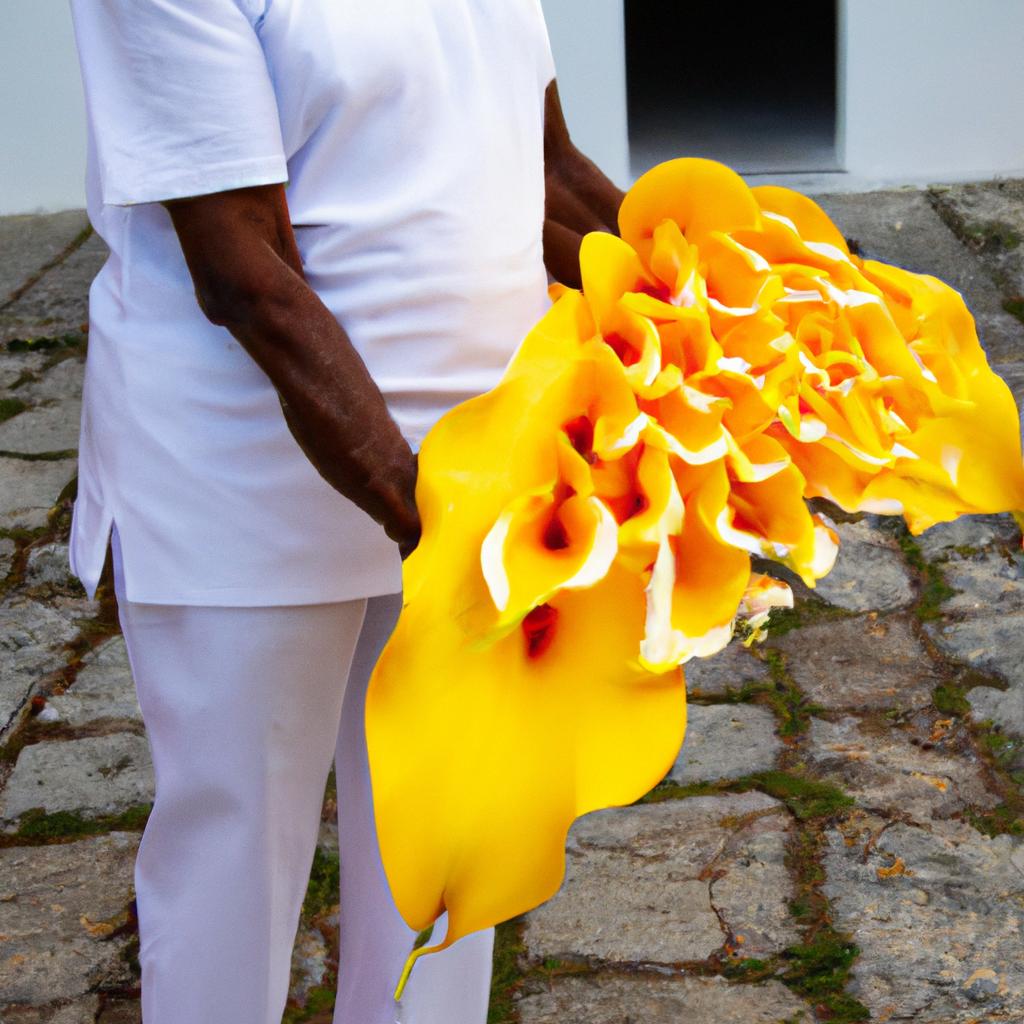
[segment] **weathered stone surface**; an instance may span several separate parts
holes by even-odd
[[[1007,729],[1024,734],[1021,724],[1024,720],[1024,611],[999,614],[993,614],[982,609],[979,613],[959,622],[932,624],[929,630],[938,647],[953,658],[983,671],[996,673],[1007,681],[1008,688],[1005,692],[984,686],[968,692],[968,699],[983,718],[990,718]]]
[[[1002,308],[1003,297],[985,268],[945,225],[922,191],[908,190],[871,193],[870,198],[854,195],[824,195],[814,197],[847,236],[855,238],[870,255],[910,270],[934,275],[961,292],[976,321],[980,337],[990,359],[996,363],[1024,359],[1024,325]]]
[[[595,812],[578,820],[569,832],[566,879],[558,895],[526,916],[525,941],[529,957],[590,958],[610,962],[674,963],[705,958],[721,948],[731,936],[741,936],[744,953],[751,956],[780,950],[798,938],[786,906],[792,890],[782,859],[791,819],[780,803],[762,794],[754,793],[697,798]]]
[[[72,210],[44,216],[34,215],[7,216],[0,218],[0,302],[5,301],[11,294],[44,266],[58,257],[64,249],[90,226],[84,210]]]
[[[991,687],[975,687],[966,694],[972,709],[971,714],[975,721],[980,722],[990,721],[997,725],[1005,732],[1024,737],[1024,688],[1016,687],[1004,691]]]
[[[3,580],[10,572],[14,555],[16,551],[16,546],[13,540],[6,538],[0,538],[0,580]]]
[[[10,352],[0,347],[0,391],[7,392],[7,397],[23,397],[20,386],[16,391],[8,391],[15,384],[24,379],[29,375],[39,373],[47,358],[47,353],[39,352]],[[22,387],[28,386],[22,383]]]
[[[30,1006],[24,1005],[0,1007],[0,1024],[95,1024],[100,1002],[98,995],[89,995],[69,1003],[63,1002],[57,1005]]]
[[[88,296],[90,283],[106,259],[107,249],[99,237],[94,234],[62,262],[47,272],[16,301],[0,313],[0,341],[16,338],[30,338],[44,336],[57,336],[85,329],[88,321]]]
[[[817,583],[814,594],[834,606],[855,612],[886,611],[907,606],[914,599],[914,591],[910,576],[901,552],[893,539],[872,528],[869,523],[861,521],[835,525],[840,538],[839,554],[832,571]]]
[[[7,529],[22,528],[33,529],[46,525],[48,511],[52,508],[61,492],[75,475],[77,462],[73,459],[34,461],[0,457],[0,528]]]
[[[1024,296],[1024,180],[999,180],[934,187],[931,191],[932,198],[944,220],[977,256],[1008,295]]]
[[[876,618],[869,615],[796,629],[768,643],[780,650],[786,657],[788,670],[796,683],[814,703],[833,710],[867,708],[878,709],[922,707],[930,703],[932,691],[938,680],[933,666],[905,615]]]
[[[782,747],[775,730],[776,724],[774,715],[763,707],[740,704],[729,704],[704,706],[690,703],[687,710],[688,720],[684,743],[678,759],[668,774],[668,779],[681,784],[734,778],[772,768]]]
[[[153,773],[148,743],[145,737],[132,733],[117,733],[65,741],[51,740],[28,745],[21,750],[13,771],[0,798],[0,819],[12,825],[25,811],[40,807],[47,813],[71,811],[87,817],[118,813],[136,805],[151,801],[153,797]]]
[[[311,990],[323,983],[327,972],[329,951],[323,935],[318,928],[302,923],[298,931],[292,954],[289,995],[299,1006],[305,1006]]]
[[[825,894],[832,900],[837,928],[850,932],[862,952],[853,967],[851,992],[869,1007],[875,1020],[921,1024],[963,1024],[980,1021],[1014,1021],[1024,1019],[1024,961],[1021,957],[1021,923],[1024,916],[1024,872],[1011,860],[1023,842],[1004,835],[991,840],[960,821],[933,822],[927,829],[899,822],[878,833],[876,828],[828,832]]]
[[[66,663],[67,653],[63,647],[78,633],[75,617],[33,601],[16,598],[0,605],[0,733],[10,724],[26,701],[34,685],[43,676],[58,669]]]
[[[734,641],[722,651],[708,659],[694,658],[685,665],[686,690],[690,696],[698,698],[723,698],[730,690],[739,691],[745,683],[766,681],[770,674],[767,666],[739,642]]]
[[[44,1004],[79,998],[96,989],[129,981],[130,974],[122,953],[127,939],[111,936],[127,919],[127,911],[132,895],[132,869],[140,836],[127,833],[114,833],[67,844],[1,849],[0,854],[0,898],[3,908],[2,943],[0,947],[0,1003]],[[77,1019],[69,1016],[67,1024]]]
[[[894,808],[916,821],[927,823],[934,817],[947,818],[970,807],[989,808],[1000,802],[998,796],[989,791],[978,762],[947,749],[926,749],[914,743],[912,731],[864,722],[855,716],[845,716],[834,723],[815,718],[811,721],[806,752],[808,763],[827,780],[835,782],[856,799],[860,806],[881,812]]]
[[[102,1008],[94,1024],[142,1024],[141,1003],[139,998],[109,998],[105,1000]]]
[[[533,991],[517,1003],[522,1024],[681,1024],[779,1024],[783,1021],[811,1023],[815,1018],[809,1007],[777,981],[748,985],[730,984],[719,978],[658,976],[602,972],[588,976],[555,978],[546,990]]]
[[[37,379],[26,383],[17,389],[17,396],[30,402],[54,402],[81,398],[84,375],[84,360],[75,355],[62,360],[46,372],[39,375]]]
[[[77,448],[81,410],[81,402],[75,398],[64,402],[31,408],[0,424],[0,451],[32,455],[73,450]]]
[[[48,705],[62,722],[76,728],[95,724],[101,721],[112,719],[143,723],[123,637],[117,636],[105,642],[85,658],[73,683],[65,693],[49,698]]]
[[[998,515],[965,515],[951,522],[939,524],[923,532],[915,540],[925,557],[932,561],[942,561],[956,556],[964,550],[973,551],[994,547],[1004,549],[1019,547],[1021,539],[1020,530],[1009,513]]]
[[[945,614],[971,614],[998,615],[1024,610],[1024,556],[1019,552],[1008,554],[993,549],[970,557],[953,557],[943,565],[943,575],[946,581],[957,593],[945,601],[942,609]]]
[[[68,587],[73,583],[69,563],[68,544],[63,542],[51,542],[34,548],[29,552],[25,572],[25,585],[32,587],[41,586]]]

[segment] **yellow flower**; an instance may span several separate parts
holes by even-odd
[[[621,236],[589,234],[580,249],[582,291],[552,288],[553,307],[525,339],[497,388],[454,409],[435,426],[421,448],[417,499],[423,522],[422,543],[404,565],[405,609],[371,679],[365,719],[381,855],[397,906],[411,927],[420,930],[448,910],[448,935],[410,955],[398,991],[417,957],[535,906],[557,892],[564,870],[564,839],[573,819],[589,810],[632,802],[660,780],[678,753],[685,725],[684,662],[720,651],[745,622],[747,643],[762,636],[770,608],[793,604],[788,586],[751,569],[751,556],[778,561],[811,586],[833,566],[838,540],[827,519],[809,513],[805,498],[826,497],[846,510],[902,513],[914,532],[961,513],[1024,509],[1018,414],[1007,386],[990,370],[962,298],[942,282],[852,255],[841,234],[812,200],[783,188],[746,186],[736,173],[713,161],[686,159],[662,164],[637,181],[620,210]]]

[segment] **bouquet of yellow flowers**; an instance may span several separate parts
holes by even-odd
[[[365,722],[382,859],[397,906],[411,927],[422,930],[447,910],[445,939],[410,954],[396,997],[417,957],[534,907],[556,893],[563,879],[565,834],[576,817],[595,809],[632,803],[660,781],[680,750],[686,721],[683,663],[721,651],[740,627],[748,640],[760,636],[771,608],[793,603],[787,584],[752,570],[751,555],[784,564],[810,586],[834,564],[838,539],[827,518],[811,513],[805,499],[820,496],[845,510],[903,515],[913,533],[961,514],[1024,510],[1019,418],[1010,390],[989,366],[961,295],[939,280],[853,255],[840,232],[813,200],[781,187],[749,187],[728,167],[709,160],[680,159],[654,167],[629,191],[620,211],[620,236],[594,232],[581,248],[582,291],[553,287],[551,309],[524,340],[497,388],[454,409],[435,426],[421,447],[418,493],[423,539],[405,565],[403,613],[370,681]]]

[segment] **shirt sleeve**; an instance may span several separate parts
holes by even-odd
[[[71,0],[90,130],[93,137],[102,198],[107,205],[132,205],[287,181],[288,176],[275,93],[255,26],[236,0]]]

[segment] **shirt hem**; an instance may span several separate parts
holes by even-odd
[[[214,164],[190,170],[181,169],[168,172],[131,188],[103,188],[103,203],[110,206],[131,206],[211,194],[246,187],[286,183],[288,179],[288,167],[283,155]]]

